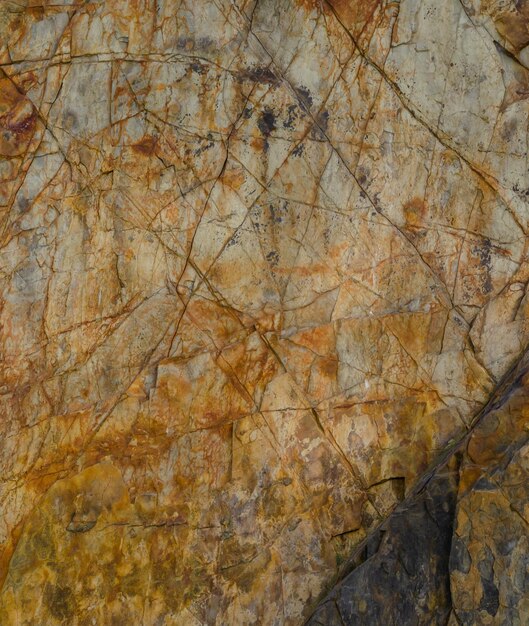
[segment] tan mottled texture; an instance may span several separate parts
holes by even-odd
[[[527,238],[529,198],[527,165],[529,77],[527,3],[484,0],[368,0],[6,0],[0,3],[0,209],[1,215],[0,408],[2,419],[0,446],[0,624],[89,625],[302,624],[342,570],[351,552],[383,521],[448,445],[462,436],[529,339]]]

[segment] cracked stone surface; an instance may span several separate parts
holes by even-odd
[[[508,381],[503,390],[480,417],[472,431],[453,450],[449,458],[438,466],[412,498],[402,503],[377,532],[372,534],[355,556],[353,570],[325,599],[308,622],[309,626],[338,626],[364,624],[386,624],[467,626],[491,624],[519,626],[527,623],[529,615],[529,558],[528,554],[529,494],[529,352]]]
[[[381,598],[369,582],[373,563],[390,562],[395,578],[416,577],[414,566],[431,567],[420,580],[429,601],[418,606],[412,590],[400,609],[420,622],[527,624],[527,461],[523,383],[512,378],[529,341],[528,257],[529,3],[525,0],[85,0],[2,0],[0,7],[0,619],[1,625],[304,625],[339,579],[366,583],[358,605],[345,599],[349,613],[324,600],[330,621],[366,607],[385,625],[392,580]],[[415,526],[420,551],[410,557],[403,544]],[[362,545],[373,558],[358,562]]]

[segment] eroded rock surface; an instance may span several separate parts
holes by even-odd
[[[386,525],[372,536],[360,556],[360,560],[365,559],[318,608],[309,623],[313,626],[326,626],[346,624],[393,625],[401,624],[446,625],[451,611],[449,569],[449,563],[458,479],[457,461],[434,477],[424,492],[408,506],[392,515]]]
[[[529,341],[527,239],[529,196],[527,159],[529,78],[527,2],[386,0],[99,0],[6,0],[0,4],[0,154],[1,268],[0,624],[302,624],[349,565],[352,553],[379,530],[400,501],[416,508],[404,532],[421,523],[421,554],[431,550],[427,505],[409,498],[418,482],[476,423],[476,418]],[[504,543],[523,559],[523,519],[507,506],[503,491],[514,494],[525,466],[522,445],[497,476],[502,488],[463,491],[475,469],[450,469],[444,480],[458,482],[457,513],[435,531],[444,546],[449,526],[470,552],[460,569],[450,568],[451,584],[460,577],[458,596],[439,586],[426,601],[442,611],[451,598],[454,619],[475,621],[480,611],[519,611],[501,619],[524,619],[522,560],[506,562],[505,545],[483,546],[490,521],[505,516]],[[485,473],[495,462],[494,439],[479,448]],[[445,552],[423,581],[431,585],[448,566]],[[403,552],[382,538],[378,559]],[[418,579],[398,559],[391,565],[403,580]],[[502,598],[511,576],[509,609],[493,598]]]
[[[441,624],[470,626],[476,624],[524,625],[529,617],[528,534],[529,518],[529,353],[508,376],[501,390],[485,409],[470,433],[453,450],[448,459],[435,468],[415,494],[399,507],[370,539],[352,562],[353,569],[316,610],[308,624],[312,626],[338,626],[362,624]]]

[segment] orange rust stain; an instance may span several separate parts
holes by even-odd
[[[350,30],[351,34],[355,37],[359,36],[373,17],[377,9],[381,5],[381,0],[295,0],[297,5],[308,11],[316,10],[328,14],[336,14],[340,20]]]
[[[253,149],[260,152],[264,151],[265,140],[260,137],[256,137],[251,140],[250,144]]]
[[[415,197],[404,204],[403,208],[407,225],[411,227],[420,227],[424,225],[425,216],[427,211],[427,206],[423,199],[418,197]]]
[[[326,355],[330,346],[334,346],[334,327],[329,323],[328,325],[312,328],[306,331],[302,331],[297,334],[291,339],[296,343],[322,355]]]
[[[338,361],[334,358],[329,357],[321,359],[318,365],[321,372],[324,375],[331,378],[336,377],[338,369]]]
[[[232,170],[225,172],[222,178],[222,182],[226,185],[234,190],[239,189],[243,183],[245,178],[242,169],[238,169],[236,170]]]
[[[155,152],[158,142],[157,138],[150,135],[146,135],[137,143],[132,145],[132,149],[136,152],[145,156],[151,156]]]
[[[0,82],[0,155],[8,157],[20,155],[24,152],[35,131],[37,118],[36,110],[30,100],[19,91],[10,79],[4,77]]]

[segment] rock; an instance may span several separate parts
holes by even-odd
[[[380,544],[375,554],[371,556],[349,574],[340,585],[317,611],[309,623],[314,626],[318,624],[445,624],[450,610],[449,559],[457,489],[457,470],[436,475],[427,488],[412,504],[395,512],[381,531]],[[328,616],[329,606],[333,606],[335,613]]]
[[[374,553],[359,553],[360,562],[352,563],[353,569],[332,591],[315,611],[308,624],[325,626],[403,624],[525,624],[529,614],[527,569],[529,493],[529,442],[528,433],[529,360],[527,356],[504,382],[502,390],[447,461],[435,469],[423,488],[411,497],[392,514],[378,532],[382,538]]]
[[[305,622],[339,581],[353,574],[361,587],[318,610],[321,623],[363,611],[376,620],[524,620],[522,493],[516,479],[524,473],[523,441],[511,455],[508,426],[522,410],[493,409],[490,398],[521,398],[510,377],[529,342],[527,237],[529,193],[527,169],[528,60],[526,2],[377,0],[58,1],[8,0],[0,3],[0,409],[0,624],[251,624],[296,626]],[[377,601],[373,575],[386,597],[402,591],[403,603]],[[500,518],[505,528],[494,535],[489,528]],[[469,443],[456,463],[453,449]]]

